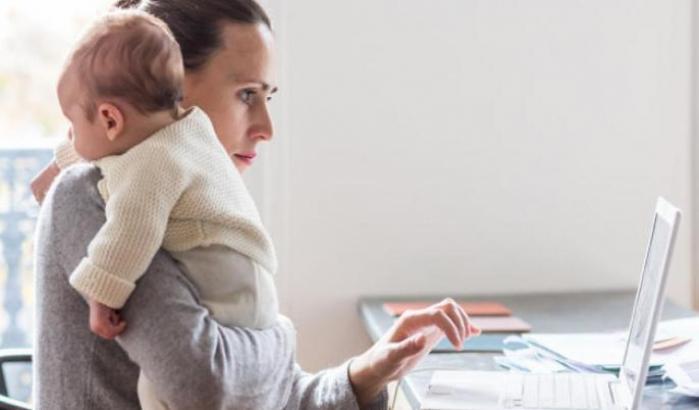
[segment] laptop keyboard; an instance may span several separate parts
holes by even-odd
[[[594,374],[570,373],[558,373],[556,374],[524,374],[521,384],[517,383],[513,385],[518,391],[512,391],[508,396],[509,407],[529,409],[601,409],[598,391],[598,380]]]

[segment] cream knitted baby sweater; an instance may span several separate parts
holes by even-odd
[[[276,272],[277,264],[272,243],[262,224],[255,205],[231,159],[218,140],[210,120],[202,110],[194,107],[181,119],[157,132],[122,155],[111,156],[95,161],[104,176],[97,186],[106,203],[106,222],[89,245],[87,255],[71,275],[70,284],[82,294],[114,309],[121,308],[134,288],[136,280],[145,272],[157,250],[162,246],[169,251],[178,252],[214,244],[227,246],[247,256],[271,273]]]

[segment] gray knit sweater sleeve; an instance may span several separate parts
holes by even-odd
[[[36,283],[37,287],[37,329],[35,399],[37,409],[103,409],[107,408],[138,409],[135,391],[139,366],[172,409],[358,409],[348,376],[348,363],[313,375],[303,372],[295,362],[295,331],[290,321],[282,318],[277,326],[264,330],[224,327],[218,324],[198,302],[197,291],[166,252],[159,251],[122,311],[128,327],[117,343],[102,340],[89,333],[87,305],[68,283],[68,276],[86,253],[86,247],[105,220],[104,205],[96,188],[100,175],[96,167],[80,164],[66,170],[51,190],[44,203],[37,231]],[[369,409],[385,409],[387,400],[385,390]]]

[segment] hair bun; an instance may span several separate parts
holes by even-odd
[[[125,9],[137,7],[141,2],[141,0],[119,0],[115,2],[114,7],[116,8]]]

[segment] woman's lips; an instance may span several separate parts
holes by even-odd
[[[242,162],[243,162],[249,165],[252,164],[253,161],[256,156],[256,153],[237,153],[233,155],[236,158]]]

